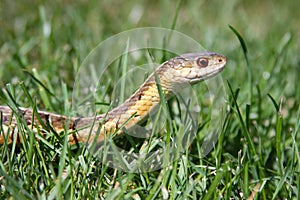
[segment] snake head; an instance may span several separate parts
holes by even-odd
[[[165,63],[171,68],[169,72],[173,73],[173,79],[178,83],[187,83],[194,84],[204,80],[210,77],[214,76],[224,69],[227,59],[224,55],[212,52],[203,52],[199,53],[190,53],[181,55],[174,58],[170,60]]]

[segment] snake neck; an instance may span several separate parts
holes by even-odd
[[[133,121],[129,124],[134,124],[138,121],[142,120],[159,104],[160,100],[160,93],[158,88],[160,87],[161,91],[167,100],[172,94],[173,87],[169,83],[170,77],[166,77],[165,69],[164,65],[163,65],[149,76],[147,80],[140,86],[138,90],[123,103],[119,106],[115,108],[108,112],[107,116],[107,120],[113,120],[117,121],[122,124],[130,118]],[[164,74],[164,76],[161,75]],[[103,117],[103,115],[100,116]]]
[[[127,100],[117,107],[104,114],[97,115],[96,117],[90,118],[83,118],[76,120],[74,120],[76,124],[76,129],[80,129],[80,128],[88,125],[94,123],[94,127],[90,134],[91,138],[90,141],[94,139],[92,135],[100,129],[100,133],[97,137],[97,141],[102,141],[104,136],[109,132],[114,133],[116,132],[121,133],[124,128],[128,130],[129,129],[140,122],[144,121],[147,117],[157,106],[160,102],[160,93],[158,90],[158,85],[160,85],[161,90],[165,98],[168,99],[172,94],[172,86],[169,82],[169,77],[161,76],[162,73],[165,69],[162,67],[157,69],[154,73],[149,76],[148,78],[132,96],[130,96]],[[80,137],[86,137],[86,130],[79,132]]]

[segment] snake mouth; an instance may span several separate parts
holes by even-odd
[[[196,77],[196,78],[194,77],[189,79],[189,83],[191,84],[195,84],[199,82],[203,81],[207,79],[215,76],[224,69],[225,65],[225,63],[223,66],[210,72],[205,74],[204,76]]]

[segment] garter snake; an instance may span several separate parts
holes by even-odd
[[[181,55],[173,58],[161,64],[146,80],[132,96],[127,99],[124,103],[105,114],[100,114],[93,117],[70,117],[53,113],[41,111],[34,111],[28,108],[18,108],[14,111],[8,106],[0,106],[0,113],[2,125],[0,128],[0,144],[11,143],[14,139],[19,143],[23,141],[19,135],[20,128],[17,124],[17,119],[22,118],[26,122],[28,126],[35,130],[34,132],[44,136],[49,130],[55,131],[58,133],[67,129],[70,144],[81,142],[90,142],[95,140],[99,142],[103,141],[108,134],[113,133],[122,134],[122,128],[129,129],[147,117],[150,111],[154,109],[160,102],[160,97],[156,81],[158,78],[161,89],[168,99],[183,84],[194,84],[214,76],[223,70],[226,64],[226,57],[220,54],[212,52],[201,52],[199,53],[190,53]],[[49,129],[46,131],[37,131],[36,129],[40,130],[45,129]]]

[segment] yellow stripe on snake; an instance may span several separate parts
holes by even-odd
[[[161,64],[148,78],[132,96],[127,99],[124,103],[108,112],[108,113],[97,115],[93,117],[69,117],[53,113],[41,111],[34,112],[32,109],[20,108],[14,112],[9,106],[0,106],[0,113],[2,125],[0,128],[0,144],[11,143],[14,139],[19,143],[23,141],[19,136],[19,131],[17,119],[24,119],[29,128],[35,129],[35,133],[44,137],[46,132],[53,131],[59,133],[67,129],[68,133],[68,139],[70,144],[74,144],[78,142],[85,142],[89,143],[93,141],[98,143],[103,141],[110,133],[123,134],[122,128],[129,129],[146,118],[151,111],[160,103],[160,97],[158,87],[156,82],[157,78],[163,94],[166,95],[167,100],[174,92],[186,84],[194,84],[214,76],[223,70],[226,64],[226,56],[212,52],[202,52],[200,53],[190,53],[175,57]],[[39,131],[43,129],[49,129],[46,131]]]

